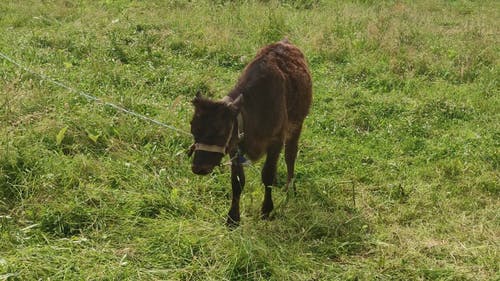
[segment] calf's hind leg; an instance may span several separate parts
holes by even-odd
[[[297,156],[298,148],[298,142],[301,132],[302,126],[302,122],[291,134],[287,140],[285,146],[285,160],[287,168],[287,182],[285,188],[285,192],[287,192],[291,184],[292,188],[292,192],[296,193],[295,186],[293,182],[294,180],[294,173],[295,161]]]
[[[276,142],[271,145],[268,149],[266,159],[262,171],[262,181],[265,187],[265,191],[264,198],[261,211],[261,215],[262,219],[268,219],[270,212],[274,209],[272,198],[272,191],[271,186],[275,184],[276,180],[277,164],[278,158],[283,145],[282,142]]]

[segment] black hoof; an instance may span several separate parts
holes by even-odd
[[[270,221],[274,219],[274,218],[271,214],[271,212],[267,213],[261,213],[261,219],[264,220]]]
[[[270,205],[264,206],[262,207],[261,212],[261,219],[264,220],[271,220],[271,213],[273,209],[273,204],[271,203]]]
[[[240,222],[240,218],[239,216],[235,216],[233,217],[230,215],[228,215],[228,217],[226,221],[226,225],[230,228],[234,228],[238,227]]]

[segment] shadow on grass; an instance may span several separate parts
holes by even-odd
[[[370,231],[367,219],[354,207],[350,201],[339,195],[337,199],[332,199],[332,195],[322,197],[314,194],[300,194],[296,196],[287,197],[283,194],[275,196],[275,208],[272,221],[261,221],[256,218],[251,222],[247,222],[246,228],[253,227],[258,233],[263,233],[277,244],[290,244],[300,248],[305,252],[309,252],[316,257],[334,260],[345,255],[359,255],[366,251],[369,243],[367,242]]]

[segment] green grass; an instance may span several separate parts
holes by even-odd
[[[0,2],[0,51],[41,73],[76,88],[184,130],[189,130],[192,98],[197,91],[218,99],[226,94],[259,48],[286,36],[306,53],[314,80],[314,100],[310,116],[306,120],[296,169],[298,196],[287,198],[281,190],[286,175],[283,160],[279,167],[279,185],[274,193],[276,208],[273,221],[259,221],[259,211],[263,193],[259,173],[261,162],[246,169],[248,182],[242,198],[242,225],[231,232],[224,224],[230,197],[229,167],[222,167],[206,178],[193,175],[185,152],[192,141],[189,137],[134,118],[85,99],[0,59],[0,280],[430,280],[500,280],[499,169],[500,125],[499,8],[497,1],[338,1],[330,0],[230,1],[217,0],[118,1],[13,1]]]

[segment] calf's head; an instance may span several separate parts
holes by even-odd
[[[222,158],[228,151],[228,147],[233,133],[234,121],[237,114],[237,110],[233,103],[229,103],[222,101],[213,101],[202,97],[198,94],[193,100],[194,110],[194,115],[191,121],[191,132],[194,138],[194,143],[189,151],[189,155],[194,154],[192,165],[192,172],[196,174],[203,175],[209,174],[213,171],[214,167],[220,165]]]

